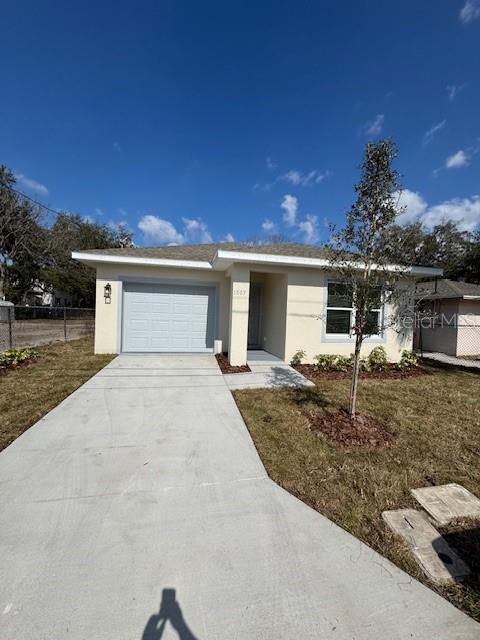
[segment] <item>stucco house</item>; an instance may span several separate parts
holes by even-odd
[[[446,279],[422,282],[417,285],[417,305],[422,313],[416,328],[416,345],[424,351],[443,353],[459,357],[466,356],[480,356],[480,285]]]
[[[254,245],[231,243],[167,246],[155,248],[125,248],[73,252],[74,258],[95,268],[97,276],[96,295],[95,353],[144,352],[212,352],[227,351],[232,365],[246,364],[248,349],[262,349],[288,362],[297,350],[305,349],[309,363],[317,353],[350,354],[353,350],[354,337],[350,334],[354,312],[349,295],[335,274],[323,248],[299,244]],[[378,344],[384,344],[390,361],[398,361],[402,349],[412,347],[412,330],[397,331],[394,327],[382,328],[382,320],[388,310],[380,303],[375,313],[379,328],[378,334],[366,339],[365,353]],[[411,266],[408,279],[441,275],[441,270]]]

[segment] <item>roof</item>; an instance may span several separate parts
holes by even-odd
[[[193,244],[153,247],[134,247],[90,250],[75,252],[79,254],[91,254],[150,258],[212,262],[219,250],[285,256],[292,256],[312,258],[327,258],[327,252],[324,247],[295,243],[256,244],[250,243],[226,243]]]
[[[108,263],[181,268],[191,268],[205,270],[225,270],[235,263],[263,264],[317,268],[335,268],[335,264],[329,258],[328,249],[323,246],[294,243],[257,244],[251,243],[211,243],[209,244],[198,244],[152,247],[136,247],[74,251],[72,257],[84,263],[96,266],[101,263]],[[411,266],[406,269],[409,274],[419,277],[432,277],[442,275],[442,270],[430,267]],[[388,269],[394,271],[402,268],[397,265],[389,265]],[[352,265],[357,263],[352,255]],[[359,262],[356,267],[363,268]]]
[[[423,299],[465,298],[469,299],[474,298],[480,298],[480,285],[461,281],[456,281],[448,279],[443,279],[439,280],[419,283],[417,287],[417,295]]]

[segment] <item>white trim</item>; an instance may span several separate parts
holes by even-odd
[[[480,300],[480,296],[478,295],[464,295],[463,298],[465,300],[472,300],[476,301]]]
[[[336,269],[335,263],[327,259],[244,252],[222,250],[218,250],[216,255],[212,262],[202,261],[139,257],[129,256],[100,254],[77,252],[72,252],[72,258],[87,263],[103,263],[126,264],[182,268],[190,268],[204,270],[210,270],[214,269],[225,270],[232,264],[237,262],[318,268],[325,268]],[[373,270],[382,269],[389,271],[397,271],[406,275],[425,276],[443,276],[443,270],[438,268],[413,266],[388,265],[384,267],[373,265]],[[364,268],[361,263],[352,262],[352,266],[359,269]]]
[[[108,263],[156,266],[183,268],[190,268],[206,270],[212,270],[212,266],[210,262],[200,261],[180,260],[140,257],[128,256],[86,253],[80,252],[72,252],[72,258],[84,262]]]
[[[222,261],[228,261],[228,265],[234,262],[244,262],[263,263],[281,265],[303,266],[304,267],[336,268],[335,262],[322,258],[313,258],[281,255],[243,252],[223,250],[218,250],[216,255],[212,263],[213,267]],[[443,275],[443,270],[435,267],[408,266],[404,267],[400,265],[385,265],[385,267],[377,265],[372,265],[373,270],[382,269],[389,271],[397,271],[413,275]],[[359,262],[352,262],[351,266],[362,270],[365,266]]]

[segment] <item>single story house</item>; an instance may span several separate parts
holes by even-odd
[[[74,258],[95,268],[97,273],[95,339],[95,353],[145,352],[228,352],[231,365],[245,365],[248,349],[263,349],[287,362],[297,350],[306,350],[308,363],[318,353],[351,354],[355,340],[351,333],[354,310],[349,295],[321,247],[293,243],[262,245],[222,243],[144,248],[124,248],[73,252]],[[383,344],[391,361],[398,361],[402,349],[412,347],[412,329],[398,331],[392,327],[381,329],[386,310],[380,302],[376,315],[380,331],[366,340],[365,353],[378,344]],[[414,278],[441,275],[441,270],[424,267],[409,267],[409,280],[414,283]]]
[[[446,279],[418,283],[416,292],[417,306],[420,311],[420,317],[416,329],[416,345],[424,351],[433,352],[439,352],[459,357],[466,356],[480,356],[480,285]]]

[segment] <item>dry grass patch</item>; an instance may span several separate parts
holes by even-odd
[[[449,588],[433,587],[419,570],[409,551],[390,534],[381,518],[382,510],[418,506],[408,492],[412,488],[455,481],[478,495],[480,484],[480,376],[466,372],[431,369],[432,375],[400,380],[363,380],[360,386],[359,411],[387,425],[395,436],[389,448],[341,448],[330,442],[320,433],[311,433],[306,413],[337,410],[345,405],[348,392],[349,380],[317,380],[316,387],[307,389],[257,390],[235,391],[235,398],[270,476],[283,487],[362,540],[401,567],[439,592],[476,619],[480,621],[480,583],[477,575],[467,583]],[[472,566],[471,558],[465,557],[466,563]]]
[[[111,355],[93,355],[93,338],[89,337],[73,341],[36,348],[39,356],[27,366],[10,370],[0,378],[0,450],[4,448],[96,373],[113,359]]]

